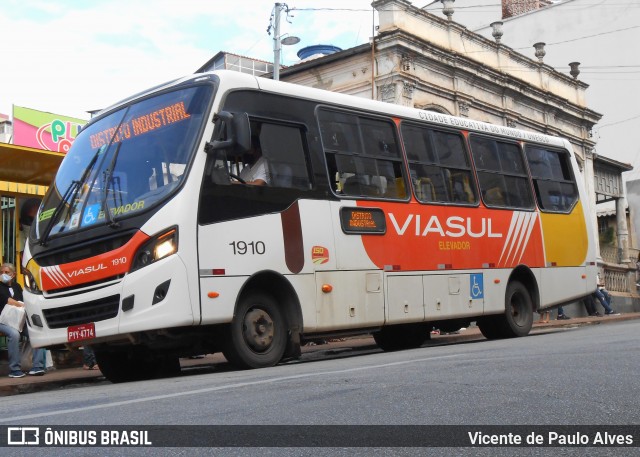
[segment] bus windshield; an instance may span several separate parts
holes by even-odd
[[[43,245],[48,238],[100,224],[118,225],[117,221],[139,213],[164,200],[177,189],[185,176],[185,172],[193,154],[211,95],[212,87],[208,85],[187,88],[164,94],[132,104],[110,114],[90,125],[79,134],[61,165],[54,182],[44,200],[37,218],[36,236]]]

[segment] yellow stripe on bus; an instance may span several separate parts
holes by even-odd
[[[542,223],[547,266],[552,263],[559,267],[564,266],[575,266],[582,265],[586,260],[588,245],[587,230],[585,221],[584,208],[579,200],[572,212],[568,214],[540,213],[541,223]]]

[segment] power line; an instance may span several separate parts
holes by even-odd
[[[640,28],[640,24],[635,26],[628,27],[626,28],[618,29],[606,32],[602,32],[597,34],[589,35],[572,39],[549,43],[545,44],[548,46],[567,43],[595,37],[616,33],[629,30],[634,29]],[[515,48],[518,49],[529,49],[529,47],[524,48]]]
[[[603,128],[612,126],[616,125],[640,118],[640,115],[637,115],[626,119],[611,123],[599,126],[595,125],[598,130],[604,129]]]
[[[596,65],[588,66],[582,66],[581,69],[585,69],[586,68],[590,69],[611,68],[640,68],[640,64],[638,65],[599,65],[601,66]]]
[[[345,8],[300,8],[294,7],[289,9],[292,11],[327,11],[331,12],[336,11],[362,12],[370,12],[371,10],[372,9],[367,9]]]
[[[333,8],[329,7],[315,8],[309,8],[293,7],[289,10],[302,11],[325,11],[330,12],[339,11],[362,12],[370,12],[372,9],[352,8]],[[467,6],[456,5],[454,10],[471,10],[469,11],[491,8],[502,8],[502,3],[490,3],[486,4]],[[639,4],[632,1],[628,3],[614,2],[606,2],[607,9],[613,6],[626,7],[640,7],[640,4]],[[574,5],[566,4],[567,7],[578,8],[600,6],[602,2],[597,3],[582,3],[579,5]],[[439,0],[419,9],[427,11],[425,8],[434,4],[440,3]],[[527,0],[522,2],[513,2],[512,5],[528,4]],[[549,7],[542,7],[531,11],[543,11]],[[407,11],[404,9],[394,9],[386,11]],[[563,3],[558,3],[550,6],[558,6]]]

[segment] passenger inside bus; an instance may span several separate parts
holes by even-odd
[[[270,184],[270,180],[267,160],[262,154],[262,152],[259,141],[257,137],[252,137],[252,149],[247,156],[243,158],[244,166],[241,171],[239,176],[243,181],[244,184],[255,185],[261,186]]]

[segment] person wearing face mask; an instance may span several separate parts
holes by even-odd
[[[16,272],[15,267],[10,263],[3,263],[0,267],[0,313],[5,306],[24,307],[22,289],[20,285],[14,281]],[[0,323],[0,332],[7,336],[8,355],[10,372],[8,377],[15,378],[20,378],[25,376],[20,364],[21,356],[19,344],[20,338],[20,332],[14,328]],[[32,368],[28,374],[34,376],[39,376],[44,375],[44,349],[34,349],[32,357]],[[26,324],[22,332],[28,337]]]

